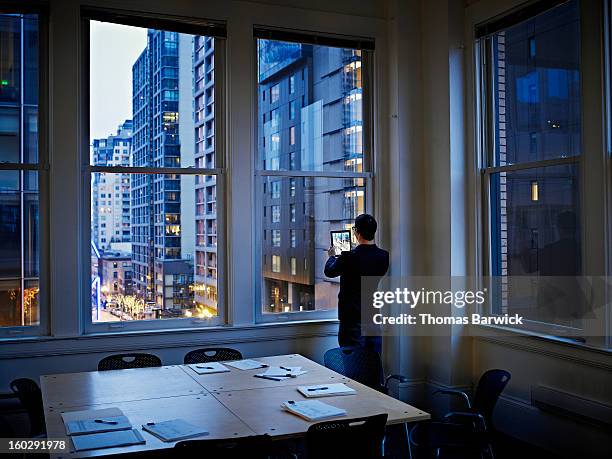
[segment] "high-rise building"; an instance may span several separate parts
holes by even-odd
[[[169,317],[180,314],[181,310],[192,306],[193,292],[188,286],[193,276],[193,245],[189,248],[183,239],[194,233],[194,205],[185,205],[181,198],[187,193],[193,194],[193,186],[189,187],[189,180],[178,174],[134,174],[132,181],[132,256],[134,272],[133,277],[135,293],[143,299],[162,316]],[[182,141],[178,131],[193,133],[193,117],[184,115],[179,119],[179,113],[182,109],[192,113],[192,92],[185,94],[184,88],[192,87],[192,37],[174,32],[149,29],[146,47],[133,66],[133,113],[134,125],[132,166],[140,167],[176,167],[192,165],[194,144],[191,137]]]
[[[263,40],[259,40],[259,79],[258,108],[260,167],[267,170],[306,171],[339,171],[362,172],[362,156],[363,152],[361,98],[361,57],[359,51],[328,47]],[[323,271],[330,230],[351,228],[353,218],[365,209],[362,179],[344,179],[301,177],[269,177],[263,181],[263,270],[262,299],[264,312],[283,312],[334,308],[338,286],[337,281],[325,278]]]
[[[92,240],[98,249],[103,251],[109,248],[111,243],[121,242],[126,243],[131,241],[130,220],[131,201],[130,196],[130,174],[99,174],[93,174],[92,183]],[[133,125],[132,120],[127,120],[118,127],[116,133],[106,138],[94,139],[92,145],[93,164],[100,166],[130,166],[132,134]]]
[[[195,186],[195,214],[196,232],[195,265],[195,304],[213,313],[217,310],[217,222],[216,177],[212,176],[197,176]],[[193,41],[193,63],[194,83],[193,92],[195,112],[194,116],[195,124],[195,158],[196,166],[200,168],[215,168],[214,71],[214,37],[196,36]]]

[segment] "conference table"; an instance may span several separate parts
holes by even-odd
[[[297,390],[297,386],[319,384],[343,383],[357,391],[355,395],[329,396],[319,400],[347,411],[345,419],[388,413],[388,425],[425,420],[430,418],[428,413],[361,384],[298,354],[253,358],[259,362],[271,366],[299,366],[308,371],[299,377],[277,381],[252,377],[262,369],[242,370],[227,366],[229,372],[198,375],[189,365],[174,365],[149,368],[57,374],[41,376],[41,386],[48,439],[67,438],[62,415],[70,421],[70,412],[111,408],[118,408],[128,417],[134,429],[139,430],[145,440],[145,444],[77,452],[69,445],[70,451],[50,455],[56,459],[99,456],[171,448],[176,443],[164,442],[140,428],[143,424],[179,418],[206,429],[209,433],[202,439],[219,439],[268,434],[275,440],[304,437],[311,423],[282,409],[281,404],[288,400],[307,400]]]

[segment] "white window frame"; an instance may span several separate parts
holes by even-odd
[[[36,14],[38,18],[39,53],[38,60],[38,103],[37,110],[38,150],[38,163],[13,162],[0,162],[0,171],[19,171],[20,193],[24,193],[23,186],[24,175],[29,171],[34,171],[38,173],[38,195],[39,271],[38,281],[39,293],[38,297],[39,323],[35,325],[0,327],[0,339],[10,339],[26,337],[43,336],[50,334],[50,306],[49,213],[49,172],[48,123],[49,80],[48,67],[48,17],[46,11],[26,5],[20,6],[11,5],[10,11],[1,10],[3,14],[11,13],[18,14]],[[25,282],[23,262],[24,245],[23,238],[23,206],[21,206],[20,216],[22,237],[20,254],[21,272],[20,281]],[[20,109],[19,142],[20,153],[24,147],[24,112]],[[24,66],[22,61],[20,67],[20,90],[21,104],[23,108]],[[20,36],[22,52],[25,41],[22,30]],[[23,290],[20,288],[20,295],[23,300]],[[21,56],[23,60],[23,51]]]
[[[82,194],[86,198],[82,200],[81,223],[83,239],[81,249],[83,254],[87,254],[90,249],[91,231],[90,210],[91,196],[91,175],[96,172],[108,173],[151,174],[159,173],[216,177],[217,223],[217,245],[217,316],[205,319],[197,318],[177,318],[93,323],[91,315],[91,257],[83,257],[81,295],[83,330],[85,334],[195,328],[218,326],[226,323],[227,318],[226,311],[228,274],[225,268],[227,265],[225,199],[226,182],[225,177],[226,151],[224,137],[225,114],[222,101],[226,70],[225,59],[226,38],[215,37],[215,70],[214,74],[215,146],[215,168],[177,167],[96,166],[90,165],[89,154],[89,115],[90,111],[89,92],[89,20],[99,20],[127,25],[134,25],[128,17],[134,17],[135,13],[108,20],[105,15],[100,16],[89,12],[81,16],[82,52],[84,61],[82,82],[87,89],[83,96],[83,124],[82,151],[88,154],[81,154],[82,174]],[[180,32],[182,25],[178,20],[173,29]],[[162,30],[173,30],[168,27]]]
[[[583,276],[603,276],[610,272],[604,241],[610,241],[609,219],[612,214],[609,210],[610,176],[603,171],[609,171],[612,166],[610,157],[609,122],[607,137],[602,128],[607,118],[601,102],[604,89],[602,61],[609,60],[601,45],[604,33],[609,36],[610,23],[608,18],[604,29],[603,21],[604,1],[588,2],[580,1],[581,43],[582,148],[580,156],[539,161],[508,166],[489,166],[493,153],[490,118],[487,108],[491,103],[492,93],[486,89],[490,88],[491,74],[487,72],[485,62],[487,52],[484,38],[474,42],[474,88],[475,104],[474,131],[477,175],[476,198],[477,242],[476,269],[482,286],[485,276],[491,276],[490,180],[491,174],[502,171],[517,170],[558,164],[577,163],[580,169],[581,221]],[[597,347],[610,346],[612,330],[612,308],[608,306],[600,311],[602,315],[595,329],[584,330],[585,342],[577,341],[573,344]],[[567,338],[559,337],[559,330],[568,328],[550,324],[525,321],[534,328],[527,333],[534,333],[550,339],[568,342]],[[508,11],[497,11],[492,20],[484,20],[474,26],[496,20]],[[488,313],[494,313],[491,304]],[[611,292],[605,292],[606,296],[610,297]],[[609,42],[605,49],[609,50]],[[502,327],[507,330],[512,327]]]

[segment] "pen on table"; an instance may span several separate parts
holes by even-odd
[[[330,388],[326,387],[320,387],[316,388],[309,388],[306,390],[311,391],[323,390],[327,390]]]
[[[118,424],[118,422],[117,421],[109,420],[99,419],[95,419],[94,422],[99,423],[114,425]]]
[[[271,380],[276,381],[281,381],[282,379],[274,377],[263,375],[255,374],[254,377],[258,378]]]
[[[293,369],[289,368],[283,366],[278,367],[283,370],[285,370],[289,372],[292,372],[292,370]]]
[[[215,369],[214,367],[206,366],[196,366],[196,368],[201,369],[211,369],[209,370]]]

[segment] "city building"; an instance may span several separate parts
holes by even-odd
[[[133,113],[134,127],[132,165],[136,167],[176,167],[193,165],[193,153],[194,143],[191,136],[182,140],[179,130],[193,135],[193,117],[184,115],[179,121],[179,112],[192,113],[192,91],[185,93],[184,88],[192,88],[192,36],[171,32],[149,29],[146,47],[133,66]],[[189,198],[184,191],[193,195],[193,186],[189,187],[189,180],[176,174],[133,174],[131,191],[132,211],[132,254],[135,294],[145,299],[146,303],[159,311],[162,316],[175,314],[174,310],[182,310],[190,301],[174,301],[175,296],[166,294],[166,276],[193,276],[193,244],[188,248],[184,238],[190,238],[195,233],[194,222],[195,205],[187,205]],[[193,298],[193,288],[189,293]]]
[[[262,170],[308,171],[336,170],[362,172],[361,57],[359,52],[345,49],[265,40],[259,40],[258,139]],[[299,177],[290,178],[271,177],[263,179],[263,239],[262,262],[264,282],[261,289],[264,312],[271,313],[335,308],[338,288],[337,280],[327,279],[323,273],[330,230],[350,228],[353,218],[364,210],[363,183],[352,179],[311,178]]]
[[[117,301],[112,298],[122,295],[127,296],[132,295],[132,264],[130,252],[112,251],[107,251],[102,255],[98,261],[98,271],[100,274],[101,291],[105,301]]]
[[[196,305],[216,316],[218,294],[217,289],[217,227],[216,176],[195,176],[195,217],[196,231],[195,254],[195,283],[194,288]],[[193,42],[193,62],[194,84],[193,91],[195,111],[194,115],[195,125],[195,158],[196,166],[200,168],[215,168],[215,138],[214,49],[214,37],[195,36]]]
[[[105,250],[113,243],[131,241],[130,218],[131,205],[130,194],[130,174],[111,174],[97,173],[92,175],[92,240],[101,251]],[[92,143],[92,164],[100,166],[130,166],[132,134],[133,125],[132,120],[127,120],[118,127],[116,133],[106,138],[94,139]]]

